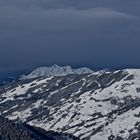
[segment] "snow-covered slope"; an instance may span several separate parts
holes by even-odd
[[[58,76],[62,76],[70,74],[79,74],[90,73],[94,72],[90,69],[85,67],[77,69],[70,68],[72,67],[70,66],[66,66],[62,67],[57,65],[54,65],[50,67],[40,67],[35,70],[28,75],[23,77],[27,79],[32,78],[43,76],[51,76],[49,75]]]
[[[22,79],[0,89],[0,109],[3,116],[16,121],[22,121],[34,126],[40,127],[46,130],[50,130],[66,132],[71,133],[80,138],[84,140],[138,140],[140,137],[140,69],[127,69],[125,70],[120,70],[112,72],[103,71],[83,74],[75,74],[59,76],[46,76],[38,77],[31,79]]]

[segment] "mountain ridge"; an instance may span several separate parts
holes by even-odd
[[[21,79],[10,84],[0,88],[0,103],[2,116],[10,119],[11,120],[25,122],[33,126],[39,127],[48,130],[52,130],[60,132],[67,132],[72,134],[78,137],[83,140],[127,140],[134,140],[134,138],[139,138],[140,134],[140,93],[140,69],[122,69],[124,70],[110,71],[99,71],[91,73],[79,74],[73,74],[57,76],[46,76],[38,77],[31,79]]]
[[[89,68],[85,67],[80,68],[76,69],[74,69],[70,66],[59,66],[55,64],[53,66],[49,67],[39,67],[37,68],[29,74],[27,75],[22,76],[22,78],[28,79],[33,78],[35,78],[41,76],[64,76],[70,74],[82,74],[95,72]]]
[[[107,72],[111,72],[119,70],[125,70],[123,71],[127,70],[125,71],[130,70],[139,70],[140,68],[127,68],[115,69],[111,69],[107,68],[98,70],[94,70],[90,68],[86,67],[73,68],[70,66],[69,65],[65,66],[60,66],[56,64],[55,64],[51,66],[42,66],[38,67],[31,72],[25,75],[23,75],[22,74],[21,79],[28,79],[40,77],[47,76],[65,76],[71,74],[80,74],[78,75],[84,74],[88,74],[96,72],[98,73],[101,72],[99,73]]]

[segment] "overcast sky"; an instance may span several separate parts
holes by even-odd
[[[86,66],[93,68],[108,68],[131,67],[140,67],[140,0],[0,0],[0,71],[24,69],[29,68],[34,66],[58,64],[59,65],[71,65],[75,67]]]

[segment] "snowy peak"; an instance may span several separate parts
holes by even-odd
[[[42,76],[64,76],[70,74],[82,74],[89,73],[93,73],[93,70],[90,69],[85,67],[77,69],[74,69],[70,66],[63,66],[63,67],[56,65],[54,65],[50,67],[40,67],[35,70],[28,75],[23,78],[27,78],[26,79],[34,78]]]

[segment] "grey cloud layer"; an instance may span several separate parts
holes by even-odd
[[[139,8],[140,4],[138,0],[133,1],[131,0],[87,0],[70,0],[72,1],[64,0],[11,0],[0,0],[0,61],[0,67],[8,68],[9,67],[24,67],[32,65],[47,64],[57,63],[60,64],[87,65],[97,67],[113,67],[125,65],[140,65],[137,61],[139,58],[138,54],[140,42],[139,43],[140,27],[140,21],[139,17],[140,12]],[[130,52],[136,53],[130,60]]]
[[[74,28],[78,28],[81,24],[85,25],[85,23],[94,24],[105,24],[101,21],[107,22],[111,22],[111,20],[119,21],[130,20],[138,20],[139,17],[126,13],[121,12],[108,8],[95,8],[84,10],[79,10],[71,8],[65,9],[60,9],[46,10],[35,7],[27,9],[20,9],[19,7],[9,6],[5,6],[0,8],[0,15],[1,19],[0,24],[4,26],[4,25],[13,26],[13,28],[15,24],[16,29],[19,25],[19,27],[23,27],[21,30],[25,28],[34,28],[36,29],[41,27],[42,28],[46,27],[46,28],[50,29],[53,28],[54,30],[58,28],[62,29],[60,30],[76,27]],[[84,27],[87,28],[87,26]]]

